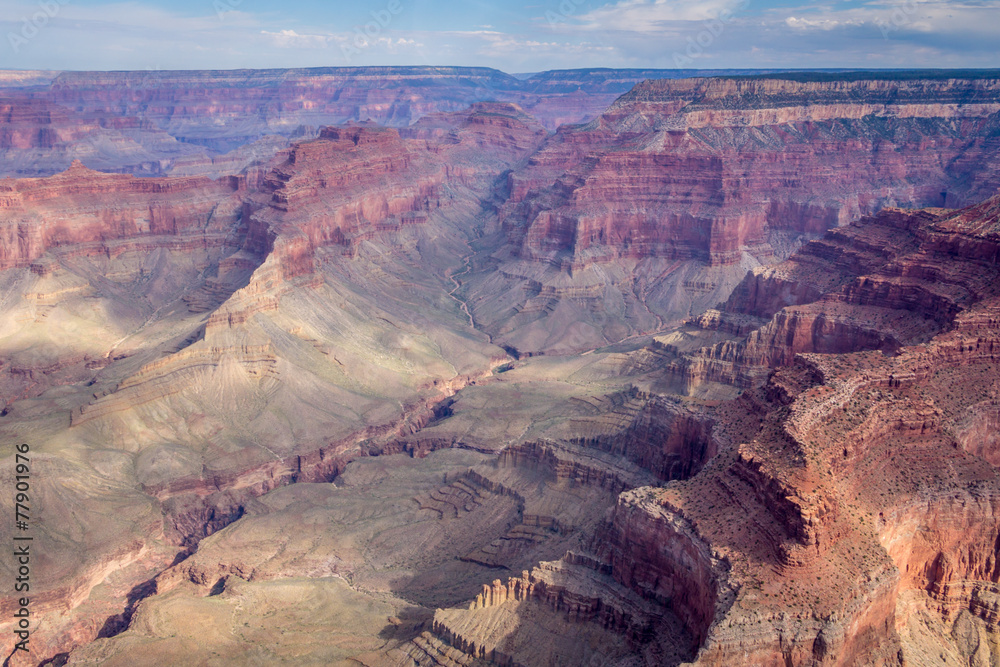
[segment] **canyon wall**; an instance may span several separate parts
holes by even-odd
[[[647,78],[678,75],[673,70],[578,70],[542,73],[523,80],[493,69],[464,67],[346,67],[260,70],[206,71],[65,72],[40,73],[0,72],[5,87],[0,88],[0,153],[5,159],[0,176],[45,176],[64,170],[74,158],[95,169],[144,175],[185,174],[225,175],[260,166],[291,141],[314,136],[323,125],[367,121],[402,128],[429,114],[458,111],[481,100],[518,103],[550,131],[562,124],[590,121],[633,85]]]
[[[756,664],[907,664],[932,654],[972,657],[967,644],[943,638],[967,611],[987,624],[993,623],[997,552],[996,496],[1000,479],[988,453],[989,439],[975,424],[990,421],[997,391],[997,253],[999,197],[955,214],[890,211],[828,235],[767,272],[752,273],[726,306],[724,313],[767,314],[780,290],[761,288],[763,280],[779,281],[789,295],[831,290],[809,304],[818,317],[837,314],[853,328],[887,331],[884,322],[910,322],[911,337],[884,351],[874,342],[844,336],[833,350],[788,333],[776,337],[785,352],[766,355],[764,365],[780,370],[766,378],[759,374],[739,399],[720,406],[713,432],[721,452],[699,476],[658,493],[659,504],[625,507],[632,521],[648,521],[662,512],[688,522],[732,569],[724,581],[736,591],[735,602],[710,621],[696,664],[723,665],[752,656]],[[886,273],[949,296],[951,307],[934,305],[922,312],[923,298],[900,301],[893,290],[876,290],[859,305],[850,286],[860,280],[878,281]],[[936,643],[897,634],[916,614],[942,629]],[[817,257],[855,270],[816,270]],[[785,306],[760,332],[789,321],[779,315],[799,306]],[[871,267],[873,248],[885,253],[880,268]],[[890,248],[878,242],[889,233],[900,242]],[[749,349],[762,339],[752,334],[745,340]],[[843,250],[831,259],[830,246]],[[793,286],[799,276],[807,287]]]
[[[438,402],[486,377],[509,357],[472,327],[459,301],[449,298],[450,274],[461,269],[474,220],[498,173],[515,166],[545,138],[546,130],[514,104],[485,103],[463,111],[433,116],[404,136],[396,129],[367,124],[327,128],[281,153],[264,173],[213,180],[204,177],[148,178],[94,172],[78,163],[56,177],[0,181],[4,238],[2,339],[3,431],[6,437],[32,442],[36,456],[53,470],[52,486],[38,486],[50,513],[35,542],[56,556],[51,582],[39,584],[37,613],[53,627],[33,655],[40,661],[97,637],[108,617],[116,629],[131,615],[106,588],[108,576],[127,588],[138,586],[204,539],[244,515],[259,496],[298,481],[329,482],[352,460],[378,453],[433,421]],[[66,538],[57,527],[74,518],[77,506],[89,508],[78,519],[80,526],[103,520],[109,530]],[[137,508],[135,512],[106,512],[102,475]],[[80,480],[69,491],[58,484],[60,478]],[[70,464],[60,441],[77,453]]]
[[[745,363],[761,370],[718,375],[713,381],[743,387],[734,400],[692,402],[693,422],[674,407],[665,422],[656,398],[621,433],[576,441],[579,447],[615,451],[649,470],[658,469],[644,436],[668,449],[674,432],[689,449],[704,437],[694,423],[710,428],[711,455],[690,471],[660,485],[636,488],[620,477],[618,502],[589,542],[516,577],[488,582],[467,607],[439,610],[420,645],[498,664],[531,664],[522,646],[539,631],[511,619],[562,618],[583,629],[595,623],[627,637],[634,654],[650,659],[654,636],[668,635],[691,653],[659,653],[661,664],[730,665],[906,665],[930,660],[974,664],[989,659],[999,578],[997,499],[1000,489],[992,435],[999,392],[1000,196],[961,211],[887,211],[830,233],[769,270],[751,272],[727,304],[699,322],[743,339],[749,357],[731,360],[734,369]],[[587,451],[552,441],[510,446],[500,454],[501,468],[552,471],[567,483],[609,485],[596,458],[588,475],[565,464]],[[793,334],[786,313],[809,306],[812,319],[842,322],[836,337],[819,325],[806,324],[813,337]],[[876,337],[849,335],[849,331],[873,331],[897,337],[890,347]],[[620,356],[642,358],[648,353],[639,349]],[[670,372],[668,362],[648,373]]]
[[[48,179],[0,180],[0,270],[32,266],[32,270],[44,271],[44,264],[32,265],[49,251],[62,247],[72,247],[75,253],[120,253],[145,243],[149,247],[165,244],[178,247],[195,244],[205,248],[222,246],[226,238],[239,223],[241,179],[234,177],[215,181],[205,178],[186,178],[151,180],[122,175],[105,174],[90,170],[77,161],[67,171]]]
[[[886,207],[965,206],[993,195],[1000,183],[997,163],[1000,120],[1000,85],[995,77],[901,76],[858,75],[838,80],[780,75],[646,81],[637,85],[588,125],[562,128],[524,168],[509,175],[496,229],[506,244],[482,261],[483,273],[469,288],[472,299],[501,291],[503,298],[483,302],[474,314],[484,327],[523,352],[585,350],[633,333],[648,332],[699,313],[725,299],[749,268],[784,258],[804,241]],[[545,326],[564,335],[545,337]]]
[[[995,187],[996,79],[848,77],[841,81],[771,77],[642,83],[595,122],[550,134],[524,107],[510,102],[478,102],[445,112],[386,104],[378,121],[308,129],[238,176],[149,178],[93,172],[79,163],[50,178],[0,181],[0,372],[3,438],[31,442],[41,473],[37,493],[46,513],[35,542],[51,559],[34,608],[47,626],[32,658],[120,664],[149,649],[246,657],[225,635],[190,643],[172,622],[250,608],[281,585],[312,601],[341,585],[364,604],[387,604],[355,634],[367,640],[364,664],[579,664],[634,660],[656,664],[895,665],[946,652],[972,658],[966,635],[985,638],[996,620],[998,459],[1000,197],[959,210],[944,209]],[[117,74],[103,82],[57,76],[52,89],[90,100],[96,117],[108,112]],[[273,633],[253,634],[252,651],[297,643],[299,616],[275,613]],[[319,611],[321,646],[350,605]],[[183,114],[163,101],[157,121],[186,132]],[[571,96],[576,78],[542,77],[534,83]],[[234,90],[275,74],[218,74]],[[204,99],[189,101],[194,114],[242,112]],[[856,217],[887,202],[939,206]],[[23,148],[44,139],[12,130],[5,140]],[[60,119],[40,102],[24,123]],[[486,85],[493,73],[446,73]],[[139,89],[130,104],[147,104],[153,94]],[[592,81],[601,91],[619,85],[612,77]]]

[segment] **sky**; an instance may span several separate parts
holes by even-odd
[[[313,0],[140,0],[110,3],[103,0],[0,0],[0,69],[108,70],[203,69],[387,65],[448,65],[493,67],[512,74],[582,67],[735,68],[801,68],[1000,67],[1000,0],[949,2],[938,0],[835,0],[809,4],[778,0],[552,0],[383,0],[346,2]]]

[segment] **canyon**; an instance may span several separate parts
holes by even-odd
[[[146,175],[229,175],[266,162],[293,140],[313,137],[324,125],[366,121],[402,128],[428,114],[458,111],[476,102],[499,101],[520,104],[550,131],[561,125],[589,121],[637,82],[650,78],[694,76],[695,70],[567,70],[543,72],[522,79],[491,68],[452,67],[329,67],[276,70],[87,72],[28,72],[0,71],[0,176],[47,176],[64,170],[74,158],[95,169]]]
[[[997,623],[1000,389],[1000,77],[987,73],[807,73],[655,79],[657,72],[549,72],[522,79],[474,67],[209,73],[43,73],[5,85],[3,148],[20,178],[0,178],[0,435],[32,446],[37,571],[31,656],[12,655],[10,664],[626,665],[988,665],[1000,659]],[[111,151],[104,166],[79,156],[72,132],[133,137],[153,161]],[[0,599],[3,655],[12,654],[12,596]],[[233,119],[212,130],[203,124],[213,114]]]
[[[561,128],[524,169],[510,175],[493,231],[504,239],[500,248],[481,257],[482,273],[472,273],[467,291],[477,321],[499,341],[526,352],[579,352],[658,328],[674,326],[724,300],[748,270],[783,259],[804,241],[888,206],[966,206],[993,195],[1000,183],[996,162],[999,111],[995,79],[879,81],[824,80],[823,76],[783,79],[765,76],[648,82],[638,84],[589,125]]]

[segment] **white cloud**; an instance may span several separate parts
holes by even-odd
[[[641,33],[649,33],[661,31],[666,24],[673,22],[684,22],[705,21],[717,18],[721,15],[734,14],[748,4],[746,0],[622,0],[617,3],[603,6],[581,15],[578,20],[589,29],[627,31]]]
[[[262,29],[261,34],[266,36],[276,47],[286,49],[304,49],[326,48],[334,38],[329,35],[307,34],[299,34],[293,30],[282,30],[279,32],[270,32]]]
[[[843,24],[838,20],[830,18],[821,18],[817,19],[801,18],[790,16],[785,21],[786,25],[793,29],[802,30],[816,29],[825,30],[832,30]]]
[[[944,35],[993,35],[1000,41],[1000,2],[993,0],[985,0],[981,2],[950,2],[946,0],[903,0],[898,2],[882,0],[874,0],[859,7],[838,8],[834,5],[804,6],[793,10],[793,14],[785,19],[786,26],[798,30],[832,30],[840,28],[867,27],[876,30],[887,26],[891,26],[891,32],[913,32]],[[771,10],[768,14],[773,17],[779,16],[781,10]]]
[[[672,67],[678,60],[670,54],[695,54],[687,66],[705,68],[840,67],[997,67],[1000,63],[1000,21],[1000,0],[872,0],[859,4],[832,0],[789,7],[762,7],[751,0],[692,2],[688,0],[621,0],[598,7],[578,17],[567,16],[551,25],[549,33],[567,43],[589,41],[612,49],[614,56],[609,58],[605,49],[593,52],[619,65]]]
[[[575,2],[575,9],[553,24],[538,15],[547,6],[555,11],[563,5],[552,0],[507,26],[472,21],[456,30],[412,29],[396,24],[374,35],[359,35],[352,26],[337,23],[304,25],[285,19],[276,24],[275,15],[252,12],[250,2],[218,14],[211,0],[205,0],[202,16],[187,16],[141,1],[94,5],[70,2],[17,52],[0,43],[0,67],[55,69],[65,68],[96,69],[290,67],[355,64],[437,64],[490,66],[509,71],[534,71],[564,67],[675,67],[674,54],[699,46],[695,67],[999,67],[1000,0],[868,0],[862,3],[826,0],[820,4],[802,2],[795,7],[764,8],[755,0],[631,0]],[[0,0],[0,37],[20,29],[21,19],[39,10],[36,0]],[[343,44],[364,50],[348,63],[342,55]],[[719,31],[719,16],[724,16],[724,29]]]

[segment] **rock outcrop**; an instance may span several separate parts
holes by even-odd
[[[118,254],[144,245],[150,248],[162,244],[177,247],[220,248],[238,224],[241,207],[238,193],[242,188],[242,179],[231,177],[216,181],[205,178],[181,178],[154,180],[96,172],[75,161],[68,170],[54,177],[43,179],[0,180],[0,270],[29,267],[36,272],[45,273],[44,263],[34,263],[48,252],[62,247],[71,248],[74,254]]]
[[[852,311],[851,321],[877,330],[883,313],[897,311],[895,322],[910,321],[921,333],[885,352],[862,340],[845,339],[840,349],[796,350],[792,336],[788,355],[768,357],[769,365],[781,368],[764,382],[759,379],[737,400],[719,407],[713,432],[721,452],[697,477],[650,493],[646,504],[621,505],[611,528],[627,546],[625,528],[664,515],[686,524],[727,566],[727,572],[705,570],[710,579],[694,590],[728,587],[736,597],[708,605],[690,600],[677,613],[707,610],[707,622],[688,626],[705,638],[695,664],[722,665],[750,659],[756,664],[898,664],[926,651],[961,653],[962,647],[947,643],[925,646],[895,632],[912,614],[923,613],[947,629],[967,610],[987,624],[993,622],[992,597],[997,581],[996,501],[1000,479],[986,452],[990,441],[972,436],[990,420],[998,388],[997,267],[999,197],[956,214],[892,211],[850,228],[860,252],[879,245],[889,223],[900,242],[901,255],[885,258],[897,276],[936,275],[940,292],[953,295],[952,307],[921,311],[922,298],[899,303],[891,290],[879,292],[883,300]],[[822,276],[834,295],[813,302],[818,316],[853,300],[842,286],[862,279],[870,267],[859,260],[853,276],[805,268],[825,245],[817,241],[774,269],[776,276]],[[763,314],[768,307],[748,294],[775,295],[775,291],[750,289],[760,277],[752,274],[728,307]],[[648,567],[637,555],[625,561],[633,567]],[[906,229],[914,238],[907,252]],[[677,576],[652,580],[678,582]],[[866,278],[878,282],[879,270]]]
[[[671,373],[682,377],[688,392],[711,392],[713,383],[745,388],[755,385],[775,367],[789,365],[799,353],[842,353],[864,350],[878,350],[895,355],[901,347],[924,343],[955,325],[955,318],[972,304],[998,294],[1000,275],[995,267],[996,246],[989,230],[977,228],[998,200],[994,198],[955,217],[943,218],[941,212],[892,209],[828,233],[824,238],[807,244],[787,262],[752,271],[713,315],[694,319],[687,328],[663,340],[663,350],[678,357],[667,365]],[[680,347],[721,334],[730,340],[685,353]],[[748,332],[736,322],[760,322],[759,328]]]
[[[128,665],[144,660],[358,662],[371,665],[500,664],[898,665],[944,654],[971,665],[988,658],[997,617],[1000,387],[1000,196],[961,210],[891,208],[844,225],[843,220],[894,197],[913,204],[948,179],[948,205],[993,185],[995,79],[850,76],[842,80],[724,79],[642,84],[595,122],[551,135],[518,104],[485,101],[395,127],[365,122],[310,129],[240,176],[149,178],[97,173],[78,164],[51,178],[0,181],[0,388],[0,437],[32,445],[33,503],[44,509],[31,530],[47,576],[34,582],[35,662]],[[9,637],[13,600],[0,597],[0,637]],[[853,172],[821,169],[834,153],[857,161]],[[89,91],[97,115],[111,98]],[[708,219],[696,234],[676,222]]]
[[[752,273],[724,310],[707,320],[728,322],[731,336],[780,306],[778,299],[797,294],[809,298],[817,318],[847,304],[851,326],[877,330],[886,312],[897,325],[909,322],[913,336],[884,350],[867,339],[846,336],[838,348],[799,349],[790,335],[785,352],[763,358],[771,375],[747,376],[746,389],[734,400],[707,405],[715,454],[700,470],[660,486],[628,490],[585,548],[512,578],[489,582],[467,607],[439,611],[424,645],[432,638],[473,658],[503,664],[534,664],[521,647],[539,631],[514,625],[511,618],[536,618],[539,607],[580,624],[597,623],[628,637],[635,655],[645,651],[658,627],[694,654],[672,653],[658,664],[879,665],[917,664],[931,654],[938,660],[974,660],[990,653],[989,627],[996,622],[996,585],[1000,579],[997,512],[1000,480],[993,453],[1000,356],[998,252],[1000,248],[1000,197],[961,211],[887,211],[809,245],[769,272]],[[900,296],[896,289],[874,290],[861,300],[851,285],[889,275],[913,279],[912,295],[933,284],[948,301]],[[541,466],[545,456],[527,457],[528,449],[515,447],[503,452],[511,464]],[[817,256],[831,263],[829,271],[816,270]],[[880,242],[890,234],[900,242],[890,249]],[[696,432],[686,428],[684,440],[697,441]],[[758,331],[772,327],[786,306]],[[769,279],[777,288],[760,288]]]
[[[405,127],[430,114],[455,112],[481,100],[518,103],[551,132],[561,124],[587,122],[605,110],[616,98],[643,79],[679,75],[675,70],[577,70],[540,73],[525,80],[488,68],[440,67],[348,67],[273,70],[89,72],[0,72],[0,155],[4,156],[0,176],[45,176],[64,170],[74,158],[103,171],[122,171],[139,175],[229,175],[262,165],[289,142],[313,136],[324,125],[371,121],[386,126]]]
[[[330,482],[353,459],[379,453],[432,421],[439,402],[491,374],[508,356],[472,328],[460,302],[448,297],[449,275],[459,270],[471,236],[467,221],[476,219],[498,173],[517,164],[545,138],[547,132],[516,106],[497,102],[414,124],[410,135],[368,124],[329,128],[285,151],[265,174],[234,177],[143,178],[98,173],[76,164],[63,175],[4,183],[5,239],[3,340],[4,432],[17,440],[31,440],[43,459],[55,433],[64,432],[84,453],[83,471],[107,458],[116,462],[95,465],[155,509],[154,527],[123,517],[114,536],[72,558],[56,525],[70,510],[54,502],[56,491],[40,491],[52,511],[53,530],[37,536],[39,546],[60,554],[60,574],[37,595],[54,603],[37,611],[53,623],[47,642],[38,644],[39,661],[96,637],[108,616],[117,628],[132,610],[83,603],[93,595],[94,559],[102,563],[126,548],[156,555],[159,567],[244,515],[259,496],[294,482]],[[122,576],[124,581],[157,566],[145,555]],[[80,494],[101,494],[102,485],[87,483]],[[301,412],[302,400],[315,401],[311,416]],[[55,605],[63,589],[82,591]],[[120,467],[122,454],[134,463]]]
[[[483,261],[484,272],[470,288],[476,319],[502,340],[522,351],[569,351],[597,347],[625,336],[678,323],[678,313],[698,314],[722,300],[750,267],[784,258],[803,241],[886,207],[965,206],[992,195],[1000,183],[997,130],[1000,125],[1000,85],[995,78],[887,77],[860,74],[842,78],[786,75],[646,81],[618,99],[605,113],[585,126],[562,128],[524,168],[510,175],[498,222],[507,245]],[[486,301],[483,296],[499,292],[503,298]],[[560,335],[545,337],[543,327]]]

